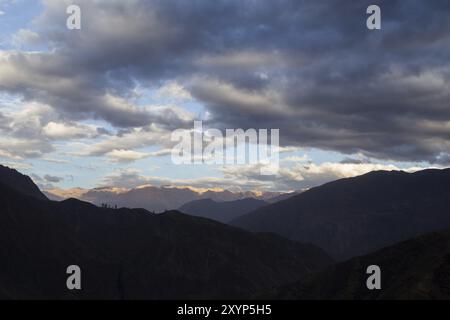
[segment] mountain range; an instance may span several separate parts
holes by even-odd
[[[450,170],[424,170],[413,173],[379,171],[352,178],[338,180],[309,190],[272,204],[252,199],[218,202],[210,200],[197,200],[184,206],[184,210],[212,208],[202,212],[208,219],[172,211],[156,214],[143,209],[111,209],[75,199],[68,199],[58,202],[47,199],[31,179],[14,170],[0,166],[0,299],[252,299],[450,299],[450,225],[449,221],[450,189]],[[235,219],[228,225],[210,219],[219,219],[222,206],[228,206],[230,216],[244,208],[243,203],[248,201],[251,205],[262,206]],[[82,291],[72,291],[66,287],[68,265],[78,265],[82,271]],[[381,271],[381,290],[370,290],[366,287],[367,269],[371,265],[378,265]],[[240,226],[253,231],[246,231],[235,226]]]
[[[254,232],[273,232],[290,239],[314,244],[322,248],[334,258],[341,261],[358,255],[362,255],[424,233],[450,228],[450,169],[431,169],[410,173],[399,171],[375,171],[361,176],[334,181],[301,193],[286,200],[262,207],[234,220],[231,224]]]
[[[276,201],[281,196],[285,197],[291,195],[278,192],[260,192],[248,191],[234,192],[227,190],[201,190],[185,187],[159,187],[146,185],[130,189],[111,187],[88,189],[75,188],[66,190],[58,189],[51,189],[45,191],[46,196],[52,200],[59,201],[70,198],[76,198],[80,200],[92,203],[96,205],[107,204],[111,206],[134,208],[143,208],[149,211],[158,213],[163,211],[176,209],[189,202],[205,199],[209,199],[218,202],[232,201],[251,198],[269,202]]]
[[[0,183],[8,186],[14,190],[24,195],[32,196],[37,199],[44,200],[48,200],[47,198],[33,182],[31,178],[18,172],[17,170],[13,169],[0,165]]]
[[[255,234],[207,219],[194,217],[174,211],[157,214],[153,214],[143,209],[118,209],[100,208],[89,203],[74,199],[57,202],[43,198],[39,190],[31,181],[15,171],[2,166],[0,184],[0,299],[187,299],[248,298],[259,292],[298,280],[310,273],[324,268],[332,263],[332,259],[319,248],[312,245],[294,242],[272,234]],[[67,268],[70,264],[80,266],[82,273],[82,290],[71,291],[66,288]]]

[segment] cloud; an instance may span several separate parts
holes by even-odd
[[[79,151],[73,153],[74,155],[83,156],[101,156],[109,153],[115,150],[127,150],[141,148],[154,145],[163,145],[170,142],[170,137],[171,131],[170,131],[154,126],[137,128],[103,140],[99,142],[90,144],[86,146]]]
[[[158,98],[173,100],[178,101],[187,101],[192,100],[192,97],[189,91],[187,91],[184,87],[179,84],[175,82],[170,82],[159,88],[155,94],[155,97]]]
[[[15,155],[6,150],[1,150],[0,148],[0,158],[5,158],[17,160],[22,160],[22,157]]]
[[[59,164],[69,164],[70,162],[71,161],[61,159],[47,158],[43,158],[42,160],[52,163]]]
[[[189,2],[177,0],[155,1],[83,0],[77,1],[83,11],[83,28],[79,33],[65,29],[65,9],[70,1],[44,0],[44,13],[35,22],[33,32],[50,47],[46,52],[30,52],[15,50],[0,52],[0,90],[22,97],[24,101],[48,106],[57,113],[57,119],[47,120],[57,123],[71,123],[89,120],[104,120],[120,134],[89,146],[83,152],[87,155],[102,155],[117,150],[129,150],[155,144],[167,147],[170,130],[191,126],[194,115],[186,116],[181,107],[145,105],[134,101],[133,94],[138,87],[159,89],[160,97],[191,99],[204,108],[211,124],[220,128],[280,128],[280,142],[285,147],[310,147],[350,154],[360,153],[371,159],[426,162],[433,164],[450,164],[449,100],[450,96],[449,38],[450,20],[450,3],[443,0],[424,2],[378,1],[383,13],[382,31],[370,31],[365,27],[366,9],[371,1],[350,1],[311,2],[291,0],[272,1],[228,0]],[[41,154],[52,147],[44,135],[32,154]],[[28,152],[24,150],[1,148],[17,156],[27,156]],[[27,130],[27,126],[15,126],[14,139]]]
[[[239,88],[229,83],[225,83],[213,78],[199,78],[194,81],[192,85],[192,91],[194,96],[208,105],[208,110],[214,114],[221,114],[220,118],[213,118],[216,122],[231,120],[227,113],[233,117],[242,116],[255,116],[261,118],[265,115],[264,118],[271,116],[279,118],[287,111],[282,104],[276,91],[268,90],[260,92]]]
[[[150,156],[148,153],[133,151],[132,150],[114,149],[106,154],[106,155],[111,161],[116,162],[127,163],[132,162],[138,160],[144,159]]]
[[[298,156],[291,156],[283,158],[281,161],[286,162],[310,162],[311,160],[308,155],[304,154],[306,155]]]
[[[37,139],[22,139],[14,138],[0,137],[0,149],[4,154],[8,154],[10,158],[34,158],[39,157],[54,150],[51,144],[46,141],[44,141]]]
[[[33,102],[29,103],[18,102],[12,105],[7,113],[0,114],[0,148],[4,157],[15,158],[31,158],[40,157],[55,150],[52,140],[59,139],[69,139],[99,136],[98,129],[94,127],[73,122],[68,122],[61,119],[54,111],[54,109],[47,105]]]
[[[122,188],[134,188],[143,185],[150,184],[151,179],[147,177],[142,176],[140,170],[129,168],[125,168],[127,169],[122,169],[112,172],[104,177],[98,186],[105,187],[110,187],[112,186]]]
[[[309,163],[297,163],[290,167],[281,167],[276,177],[260,176],[260,165],[234,166],[226,167],[222,169],[225,177],[231,180],[246,181],[250,184],[264,183],[267,189],[273,190],[284,191],[302,190],[317,186],[338,179],[357,176],[373,171],[384,170],[390,171],[395,170],[400,170],[397,166],[390,164],[354,163],[340,163],[326,162],[321,164]],[[414,171],[424,169],[420,167],[411,167],[404,170],[407,171]]]
[[[45,181],[52,183],[58,183],[64,180],[64,178],[50,175],[45,175],[44,177]]]
[[[156,123],[161,125],[176,126],[183,125],[185,114],[178,116],[173,107],[164,108],[157,106],[138,107],[124,97],[114,93],[115,89],[115,84],[100,81],[99,75],[94,75],[89,72],[76,72],[72,67],[71,57],[58,52],[42,53],[29,53],[13,51],[11,52],[0,52],[0,89],[9,93],[22,95],[25,100],[36,102],[50,106],[60,113],[63,117],[71,120],[102,119],[118,127],[136,127]],[[87,66],[73,66],[83,71]]]
[[[269,52],[241,50],[239,51],[229,52],[217,55],[205,55],[198,59],[197,62],[200,66],[211,67],[218,69],[222,69],[230,68],[235,69],[240,68],[254,70],[259,70],[257,69],[266,70],[278,66],[284,65],[289,61],[289,57],[281,55],[279,52]]]
[[[280,168],[279,172],[277,176],[264,176],[260,174],[261,166],[257,165],[225,166],[220,170],[223,175],[218,177],[206,176],[188,179],[173,179],[164,177],[143,175],[140,170],[130,168],[120,169],[112,172],[103,177],[100,186],[113,186],[125,188],[133,188],[145,185],[162,186],[188,186],[202,188],[218,188],[237,191],[250,190],[281,191],[287,192],[291,191],[304,190],[313,187],[338,179],[357,176],[373,171],[382,170],[401,170],[395,165],[382,164],[362,163],[357,164],[351,163],[340,163],[326,162],[321,164],[307,163],[297,163],[292,166]],[[424,169],[420,167],[408,167],[405,171],[411,172]]]
[[[42,177],[40,175],[33,173],[32,173],[28,176],[30,176],[34,183],[38,185],[38,187],[42,190],[47,190],[55,188],[54,183],[58,183],[64,180],[64,178],[56,176],[49,175],[47,174]]]
[[[29,170],[33,168],[33,166],[31,163],[23,162],[3,162],[3,160],[1,164],[10,168],[12,168],[18,170]]]
[[[12,35],[12,39],[11,41],[14,47],[20,48],[24,46],[31,46],[38,45],[42,43],[42,41],[38,33],[32,31],[28,29],[21,29]]]
[[[49,122],[43,127],[43,131],[44,135],[50,138],[55,139],[70,139],[88,137],[96,137],[98,134],[98,129],[94,126],[83,125],[75,123],[63,123]]]
[[[177,187],[183,187],[187,186],[197,188],[205,188],[209,189],[218,188],[236,191],[241,190],[251,190],[264,188],[264,183],[258,182],[251,182],[238,180],[234,180],[230,178],[216,177],[205,177],[189,179],[174,179],[158,176],[146,176],[142,174],[140,170],[129,168],[116,170],[105,176],[101,181],[99,185],[101,187],[113,186],[127,189],[150,185],[156,186]]]

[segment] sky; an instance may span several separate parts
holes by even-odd
[[[43,189],[80,187],[89,188],[108,186],[131,188],[144,184],[249,190],[291,191],[308,188],[339,178],[357,175],[374,170],[412,170],[447,167],[450,162],[450,3],[446,1],[374,1],[225,0],[163,0],[72,0],[0,0],[0,163],[30,175]],[[261,176],[259,164],[234,165],[174,164],[170,155],[174,145],[170,135],[177,129],[192,130],[195,120],[201,120],[206,128],[229,129],[280,129],[280,164],[277,174]],[[381,9],[381,30],[368,30],[366,7],[376,3]],[[81,30],[69,30],[66,25],[68,5],[77,4],[81,10]]]

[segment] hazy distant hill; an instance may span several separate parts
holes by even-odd
[[[141,298],[154,299],[183,298],[247,298],[257,292],[298,280],[307,274],[331,264],[331,260],[322,250],[314,246],[296,243],[271,234],[254,234],[210,220],[188,216],[174,211],[156,215],[144,210],[121,209],[117,210],[99,208],[91,204],[73,199],[57,202],[42,200],[21,193],[7,184],[0,182],[0,244],[0,298],[25,298],[42,299]],[[82,291],[69,291],[66,287],[66,268],[70,265],[79,265],[82,270]],[[17,172],[13,180],[21,178]]]
[[[396,171],[389,172],[385,171],[372,172],[358,177],[338,180],[307,191],[283,201],[263,207],[234,220],[231,224],[253,231],[274,232],[291,239],[312,243],[324,249],[335,258],[342,260],[354,256],[367,253],[388,245],[410,238],[422,233],[450,228],[450,169],[444,170],[427,170],[411,173]]]
[[[81,199],[98,205],[102,203],[107,203],[111,205],[118,205],[119,207],[142,208],[156,212],[162,212],[166,210],[176,209],[181,205],[194,199],[197,199],[198,195],[196,192],[187,188],[169,188],[148,186],[148,187],[137,188],[124,192],[112,192],[107,188],[90,190],[86,193],[82,195]]]
[[[143,186],[132,189],[109,188],[109,187],[82,190],[78,188],[70,190],[63,190],[55,189],[46,191],[48,197],[54,200],[58,200],[72,197],[98,205],[106,203],[112,206],[135,208],[143,208],[158,213],[163,211],[176,209],[185,204],[197,200],[206,199],[210,199],[217,202],[232,201],[248,198],[252,198],[262,200],[266,200],[282,195],[278,192],[268,192],[258,193],[250,191],[238,192],[233,192],[226,190],[201,192],[191,188]]]
[[[354,258],[349,261],[330,267],[326,270],[318,273],[301,282],[285,286],[270,293],[267,297],[278,299],[450,299],[450,231],[429,234],[388,247],[366,256]],[[368,290],[366,286],[367,275],[366,270],[369,265],[378,265],[381,270],[381,290]]]
[[[251,198],[247,198],[245,199],[231,201],[219,202],[209,199],[196,200],[185,204],[179,208],[179,211],[191,215],[212,219],[220,222],[227,223],[236,218],[256,209],[268,204],[267,202]]]

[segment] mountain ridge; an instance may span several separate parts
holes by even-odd
[[[273,234],[255,234],[210,220],[190,216],[174,211],[156,215],[142,209],[116,209],[100,208],[90,203],[74,199],[57,202],[40,199],[19,192],[0,182],[0,202],[4,208],[0,211],[0,289],[0,298],[7,299],[212,299],[249,298],[256,292],[300,279],[306,274],[322,268],[332,263],[332,259],[319,248],[312,245],[293,242]],[[82,271],[82,291],[71,291],[66,288],[66,268],[70,265],[79,265]]]
[[[179,211],[190,215],[204,217],[224,223],[228,223],[232,220],[253,210],[269,204],[267,202],[251,198],[238,199],[240,200],[219,202],[211,199],[205,199],[195,200],[187,203],[178,208]]]
[[[450,207],[450,169],[430,169],[411,173],[400,171],[375,171],[357,177],[340,179],[309,190],[288,199],[255,210],[232,221],[232,225],[256,232],[273,232],[293,240],[313,243],[324,249],[335,258],[342,261],[353,256],[367,253],[388,245],[428,232],[450,228],[450,215],[447,208]]]
[[[450,230],[431,233],[383,248],[370,254],[353,258],[349,260],[329,267],[324,270],[306,277],[299,282],[283,286],[261,295],[262,298],[279,299],[299,299],[304,300],[333,299],[356,300],[429,299],[450,299]],[[369,265],[376,265],[380,267],[381,277],[381,290],[367,290],[366,283],[367,275],[366,270]]]
[[[41,200],[48,200],[47,196],[43,193],[40,190],[34,183],[31,178],[27,176],[22,174],[16,170],[2,165],[0,163],[0,183],[3,183],[16,190],[24,194],[29,195]]]
[[[112,206],[129,207],[140,207],[155,212],[162,212],[168,210],[175,210],[187,203],[197,200],[210,199],[220,202],[233,201],[248,198],[252,198],[265,201],[269,201],[278,197],[282,194],[278,192],[267,192],[259,193],[251,191],[232,192],[228,190],[209,190],[201,192],[187,187],[166,187],[144,186],[132,189],[101,187],[103,188],[85,189],[76,188],[67,190],[52,189],[44,191],[51,200],[60,201],[68,197],[72,197],[99,205],[106,203]]]

